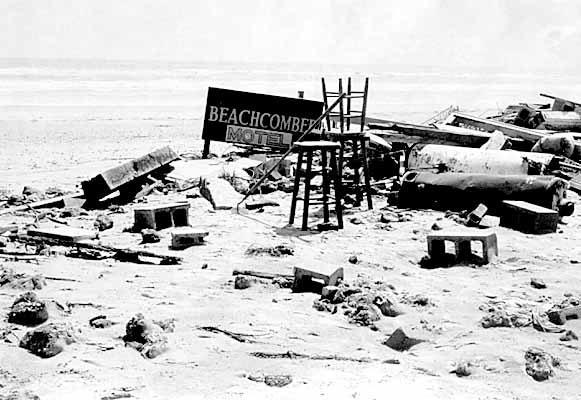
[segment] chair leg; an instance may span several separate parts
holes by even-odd
[[[312,165],[313,151],[309,150],[307,153],[307,163],[305,177],[305,189],[303,210],[302,229],[305,232],[308,228],[308,212],[309,206],[310,190],[312,174]]]
[[[354,173],[353,182],[354,187],[356,196],[356,201],[355,205],[360,207],[363,198],[362,191],[360,185],[360,165],[361,167],[359,152],[359,147],[358,140],[354,139],[352,142],[352,153],[353,151],[352,161]]]
[[[325,223],[329,222],[329,210],[328,199],[330,190],[329,185],[328,169],[328,159],[327,150],[321,150],[322,172],[322,186],[323,191],[322,196],[323,207],[324,221]]]
[[[295,178],[291,203],[291,208],[289,220],[289,224],[291,225],[294,223],[296,208],[297,198],[299,190],[300,182],[300,171],[302,167],[303,156],[303,152],[301,150],[298,154],[298,158],[297,165],[295,173]]]
[[[365,187],[368,205],[368,209],[373,209],[371,191],[369,168],[367,153],[366,139],[363,137],[361,145],[362,149],[363,164],[363,168],[365,177]]]
[[[342,204],[342,193],[341,176],[339,172],[338,167],[336,156],[336,152],[333,150],[331,154],[331,166],[333,179],[334,183],[335,197],[335,205],[336,213],[338,221],[338,226],[341,230],[343,227]]]

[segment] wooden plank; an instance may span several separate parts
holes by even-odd
[[[160,168],[178,159],[180,157],[168,146],[156,150],[148,154],[103,172],[87,181],[82,181],[82,186],[86,199],[97,200],[102,198],[123,186]]]
[[[465,114],[457,113],[452,113],[450,117],[445,123],[448,125],[470,128],[483,132],[491,133],[497,130],[512,138],[520,138],[533,144],[550,133],[555,133],[550,131],[545,131],[541,132],[493,120],[481,118]]]
[[[53,228],[45,228],[31,229],[27,231],[28,235],[32,236],[36,236],[45,238],[54,239],[75,243],[81,241],[81,240],[94,239],[97,237],[97,232],[93,231],[75,228],[67,227],[57,227]]]
[[[371,131],[366,131],[381,137],[388,141],[410,143],[420,142],[425,143],[450,144],[454,144],[472,147],[479,147],[485,144],[490,138],[491,134],[475,131],[469,132],[465,132],[446,130],[434,127],[419,125],[390,121],[385,124],[369,124]]]
[[[73,201],[77,201],[83,203],[82,197],[83,193],[81,192],[75,192],[75,193],[67,195],[52,198],[29,203],[5,209],[0,210],[0,215],[40,208],[49,208],[53,207],[58,208],[69,206],[69,202]]]

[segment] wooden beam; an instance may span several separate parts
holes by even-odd
[[[87,181],[82,182],[82,187],[87,200],[95,201],[100,199],[117,190],[123,186],[156,170],[180,158],[168,145],[136,159],[135,159],[116,167],[105,171]]]

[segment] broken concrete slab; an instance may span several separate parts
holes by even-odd
[[[337,286],[344,278],[344,271],[342,267],[337,268],[334,266],[321,266],[314,270],[298,267],[294,267],[294,280],[292,290],[294,292],[312,292],[320,294],[324,286]]]
[[[523,201],[511,201],[507,200],[503,202],[502,212],[499,225],[526,233],[539,234],[556,232],[559,219],[559,215],[557,211]]]
[[[68,227],[55,227],[53,228],[41,228],[29,229],[26,233],[30,236],[34,236],[43,238],[54,239],[67,242],[79,242],[84,240],[97,239],[97,232],[83,229]]]
[[[479,225],[484,217],[488,211],[488,209],[485,205],[481,203],[472,211],[468,214],[467,219],[467,225],[470,226],[479,226]]]
[[[83,181],[81,185],[86,199],[93,202],[99,200],[133,181],[145,176],[160,168],[165,166],[179,158],[178,154],[173,151],[169,146],[165,146],[150,153],[103,172],[87,181]]]
[[[202,179],[200,183],[200,192],[203,197],[210,202],[215,210],[228,210],[234,208],[240,201],[243,197],[234,189],[230,183],[223,179],[217,178],[210,178],[208,179]]]

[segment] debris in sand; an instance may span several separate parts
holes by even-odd
[[[25,235],[12,235],[12,239],[23,243],[46,247],[47,245],[66,246],[108,252],[110,252],[115,255],[113,257],[119,260],[129,262],[143,263],[140,259],[140,257],[159,258],[162,265],[172,265],[179,264],[182,260],[182,258],[171,255],[164,255],[142,250],[135,250],[97,244],[86,242],[78,242],[74,243],[69,241],[56,239],[45,238],[41,238]]]
[[[480,203],[476,208],[467,215],[466,220],[466,225],[469,226],[478,227],[488,211],[488,209],[484,204]]]
[[[317,271],[310,269],[302,268],[298,267],[294,267],[294,278],[292,290],[294,292],[311,292],[320,294],[324,286],[336,285],[344,279],[344,271],[342,267],[337,268],[330,265],[328,266],[318,266]]]
[[[500,226],[505,227],[525,233],[540,234],[556,232],[559,219],[559,213],[553,209],[544,207],[524,201],[514,201],[504,200],[502,204],[500,220]]]
[[[163,331],[169,333],[173,333],[175,329],[175,325],[176,319],[174,318],[165,318],[167,319],[159,320],[153,320],[154,323],[161,327]]]
[[[249,277],[242,275],[238,275],[235,279],[234,284],[234,288],[237,289],[241,290],[246,289],[252,286],[255,282],[255,280],[249,278]]]
[[[49,323],[26,333],[20,341],[19,346],[42,358],[50,358],[62,352],[66,346],[77,341],[76,333],[71,325],[62,323]]]
[[[44,277],[40,274],[34,275],[30,275],[23,273],[16,273],[11,269],[0,267],[0,287],[23,290],[39,290],[46,286],[46,282]]]
[[[141,230],[142,241],[141,244],[157,243],[161,241],[160,234],[159,236],[158,232],[153,229],[146,228],[146,229]]]
[[[181,202],[167,203],[141,206],[134,208],[134,222],[133,231],[138,232],[147,228],[156,230],[160,230],[173,227],[189,226],[189,212],[190,204],[186,201]]]
[[[174,229],[171,233],[171,248],[174,250],[181,250],[197,245],[203,245],[205,241],[204,239],[209,235],[208,231],[187,227],[183,227]]]
[[[467,361],[461,361],[455,365],[454,369],[450,371],[450,373],[454,373],[459,377],[464,377],[472,375],[473,365],[471,362]]]
[[[558,339],[561,341],[565,341],[578,340],[578,336],[577,335],[574,331],[570,330],[567,330],[564,335],[563,335]]]
[[[555,304],[547,311],[547,315],[550,321],[555,324],[560,325],[565,324],[567,320],[574,319],[581,319],[581,301],[578,297],[570,296],[563,300],[560,304]]]
[[[537,381],[544,381],[555,375],[553,367],[558,367],[561,363],[559,359],[538,348],[530,347],[525,353],[524,357],[525,359],[525,369],[527,374]]]
[[[49,316],[46,304],[44,301],[39,300],[34,292],[26,292],[18,297],[14,302],[8,315],[8,322],[26,326],[36,326],[48,321]]]
[[[565,331],[564,329],[559,327],[548,321],[546,314],[541,315],[538,311],[534,310],[531,313],[532,320],[532,324],[535,329],[542,332],[557,333],[561,333]]]
[[[487,315],[482,318],[480,322],[483,328],[504,327],[522,327],[530,325],[532,321],[528,313],[523,312],[519,313],[509,313],[505,310],[501,309],[494,309],[489,311]]]
[[[102,329],[107,328],[116,324],[118,324],[117,323],[110,320],[104,315],[100,315],[98,316],[90,319],[89,321],[89,325],[94,328]]]
[[[49,239],[58,240],[64,242],[73,243],[89,239],[95,239],[97,236],[97,232],[83,229],[67,227],[58,227],[50,228],[31,229],[27,230],[27,235],[33,237],[37,237],[41,239]]]
[[[358,262],[358,257],[356,255],[352,255],[351,257],[350,255],[348,262],[349,260],[349,263],[353,264],[357,264]]]
[[[94,227],[99,231],[104,231],[112,228],[114,224],[113,221],[108,215],[104,214],[99,214],[101,215],[98,215],[94,223]]]
[[[269,386],[279,387],[283,387],[289,385],[292,381],[292,375],[271,375],[260,373],[257,374],[251,374],[247,376],[248,379],[255,382],[262,382]]]
[[[280,353],[254,352],[250,353],[254,357],[266,359],[299,359],[322,360],[348,361],[353,362],[364,363],[377,362],[382,360],[373,358],[363,357],[359,358],[355,357],[350,357],[338,355],[311,355],[302,353],[298,353],[291,351]],[[399,364],[399,360],[393,359],[388,359],[381,361],[384,363],[393,364]]]
[[[253,210],[260,209],[266,207],[276,207],[280,206],[280,204],[274,201],[264,200],[260,200],[262,201],[255,201],[246,203],[245,206],[248,210]]]
[[[162,328],[150,320],[145,318],[143,314],[138,313],[127,322],[126,329],[126,334],[123,338],[127,346],[133,347],[140,352],[143,357],[151,359],[158,356],[167,350],[168,339],[164,334]]]
[[[83,259],[90,260],[101,260],[110,258],[114,257],[115,253],[111,252],[102,251],[82,248],[75,248],[66,252],[65,255],[66,257]]]
[[[250,334],[238,333],[212,326],[204,326],[196,328],[198,329],[214,333],[221,333],[239,342],[246,343],[255,343],[254,339],[257,335]]]
[[[135,197],[130,195],[137,193],[143,185],[147,183],[147,176],[150,174],[160,170],[179,158],[177,154],[168,146],[167,146],[103,172],[87,181],[83,181],[81,184],[85,197],[91,204],[95,204],[103,198],[118,190],[120,191],[123,197],[130,199]]]
[[[418,344],[426,341],[421,339],[412,338],[407,335],[402,328],[398,328],[386,339],[381,343],[397,351],[406,351]]]
[[[539,289],[543,289],[547,288],[547,286],[543,280],[539,278],[533,277],[532,279],[531,277],[530,285],[534,288]]]
[[[281,257],[285,255],[294,255],[294,248],[287,245],[283,244],[272,246],[261,246],[254,244],[247,248],[245,255],[269,255],[275,257]]]

